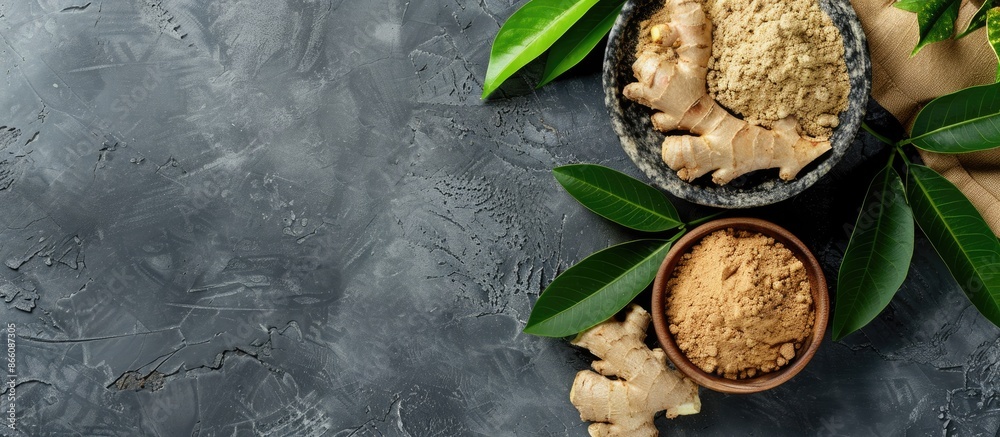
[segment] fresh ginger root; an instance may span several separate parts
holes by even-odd
[[[778,167],[780,179],[791,180],[806,165],[831,148],[830,142],[805,138],[798,134],[799,123],[792,116],[781,119],[770,129],[750,124],[731,115],[708,94],[706,88],[707,65],[711,54],[712,25],[698,0],[666,0],[666,14],[661,12],[648,24],[649,40],[641,44],[632,70],[638,81],[625,86],[623,95],[657,111],[652,117],[653,128],[663,132],[682,130],[694,135],[668,135],[662,145],[662,158],[683,180],[691,181],[709,172],[716,184],[723,185],[735,178],[751,171]]]
[[[576,375],[570,394],[570,399],[580,412],[582,420],[594,422],[588,429],[591,436],[656,436],[658,432],[654,424],[654,414],[665,409],[667,417],[672,418],[678,415],[697,414],[700,410],[700,400],[698,396],[698,386],[675,370],[666,367],[666,354],[659,348],[649,350],[644,342],[651,316],[637,304],[629,309],[625,321],[609,320],[578,335],[571,343],[586,348],[601,359],[591,364],[595,371],[583,370]]]

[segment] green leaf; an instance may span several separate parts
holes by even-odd
[[[530,61],[538,57],[546,50],[591,8],[599,0],[531,0],[514,13],[503,25],[493,43],[482,96],[483,99],[496,90],[502,83]]]
[[[860,214],[843,259],[838,275],[836,304],[832,325],[833,337],[836,341],[868,324],[886,307],[906,278],[914,247],[914,227],[912,211],[906,202],[905,191],[902,181],[890,164],[877,175],[870,186]]]
[[[1000,7],[989,9],[986,16],[987,35],[988,41],[999,61],[1000,61]],[[998,65],[998,70],[994,80],[1000,83],[1000,65]],[[989,0],[986,4],[992,3]]]
[[[960,0],[900,0],[893,5],[900,9],[916,13],[919,30],[919,41],[910,56],[916,55],[925,45],[951,38],[954,33],[954,24],[958,15]]]
[[[547,56],[545,69],[542,78],[537,87],[542,87],[580,62],[594,49],[611,29],[620,12],[624,2],[623,0],[599,0],[597,4],[592,8],[560,38],[552,45]]]
[[[961,287],[978,310],[995,325],[1000,326],[1000,243],[983,218],[971,203],[953,184],[930,168],[909,163],[908,170],[907,197],[912,207],[916,221]]]
[[[922,149],[939,153],[966,153],[994,148],[1000,145],[1000,83],[966,88],[937,98],[928,103],[918,114],[911,130],[911,138],[904,141]]]
[[[673,241],[639,240],[613,246],[593,254],[559,275],[543,292],[535,303],[524,331],[529,334],[552,337],[561,337],[576,334],[610,318],[630,302],[651,283],[671,246]]]
[[[655,232],[676,228],[682,225],[675,208],[660,191],[634,178],[609,168],[592,164],[575,164],[554,168],[553,174],[557,180],[576,200],[595,213],[623,226],[642,231]]]
[[[987,19],[987,11],[993,8],[994,0],[985,0],[974,16],[970,20],[968,25],[963,32],[956,36],[956,40],[962,38],[986,25]]]

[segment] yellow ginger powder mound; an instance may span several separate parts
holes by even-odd
[[[667,285],[666,312],[670,330],[680,348],[689,360],[704,371],[733,379],[748,378],[780,369],[795,357],[812,331],[815,316],[809,281],[803,263],[786,247],[772,238],[753,232],[725,229],[710,234],[683,256]]]
[[[706,12],[713,24],[712,55],[708,65],[707,83],[709,94],[720,104],[753,124],[770,127],[780,119],[791,116],[799,121],[804,135],[827,140],[838,123],[838,114],[846,108],[850,86],[844,58],[844,49],[840,33],[815,0],[704,0]]]

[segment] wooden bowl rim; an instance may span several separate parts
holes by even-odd
[[[830,303],[824,274],[818,261],[804,243],[787,230],[766,220],[744,217],[713,220],[701,225],[685,235],[674,244],[661,265],[654,282],[652,297],[652,317],[656,334],[663,349],[670,360],[679,371],[701,386],[724,393],[743,394],[759,392],[773,388],[791,379],[805,367],[815,354],[824,337],[829,317]],[[806,341],[803,348],[791,362],[780,370],[741,380],[733,380],[705,372],[690,362],[677,345],[669,331],[665,311],[665,287],[682,255],[687,252],[707,235],[715,231],[728,228],[757,232],[771,237],[787,246],[805,266],[813,299],[815,317],[812,334]]]

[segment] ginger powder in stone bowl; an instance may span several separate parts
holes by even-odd
[[[727,208],[747,208],[775,203],[797,195],[823,177],[846,155],[863,119],[870,89],[871,67],[863,31],[849,0],[809,0],[783,1],[705,0],[697,3],[671,0],[628,0],[610,33],[604,60],[603,87],[612,125],[626,154],[656,185],[685,200],[704,205]],[[689,55],[697,65],[697,75],[676,73],[666,81],[668,67],[682,54]],[[695,15],[707,17],[712,29],[711,41],[705,41],[705,32],[690,32],[693,27],[681,23],[682,18]],[[679,38],[669,45],[662,44],[680,33],[668,31],[675,26],[695,35],[682,48]],[[775,143],[766,138],[793,143],[778,149],[798,151],[791,155],[772,152]],[[646,69],[654,64],[638,59],[653,52],[661,61],[658,68]],[[690,97],[707,92],[694,106],[687,106]],[[712,123],[699,124],[703,114],[713,114]],[[659,41],[656,51],[647,49]]]
[[[825,281],[819,264],[803,243],[786,230],[772,223],[758,219],[741,218],[718,220],[702,225],[677,242],[666,258],[654,282],[653,319],[657,335],[667,354],[678,370],[702,386],[727,393],[750,393],[773,388],[797,374],[813,356],[823,337],[829,314],[829,300]]]

